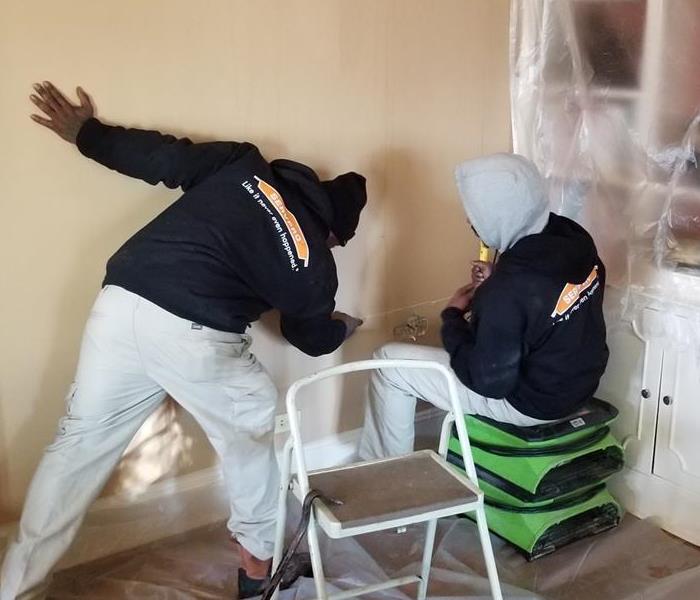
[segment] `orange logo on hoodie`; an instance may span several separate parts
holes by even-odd
[[[302,230],[296,218],[292,212],[288,210],[281,195],[274,187],[257,177],[254,177],[258,183],[258,189],[262,192],[278,213],[285,223],[290,234],[299,260],[303,261],[305,267],[309,265],[309,247]]]
[[[596,265],[591,272],[586,280],[580,284],[574,284],[568,283],[563,289],[558,300],[554,311],[550,317],[562,316],[573,306],[574,306],[584,292],[591,287],[598,277],[598,266]]]

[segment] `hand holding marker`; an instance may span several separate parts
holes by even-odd
[[[477,287],[483,283],[491,274],[493,269],[493,263],[490,262],[489,249],[484,243],[483,241],[480,241],[479,260],[472,263],[472,269],[471,273],[472,283]]]

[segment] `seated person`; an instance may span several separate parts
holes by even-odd
[[[568,417],[594,395],[607,363],[606,331],[602,308],[606,271],[590,235],[576,222],[549,212],[544,180],[534,164],[520,155],[500,154],[463,162],[456,170],[459,192],[471,226],[484,243],[501,252],[497,264],[475,263],[471,283],[457,290],[442,314],[443,349],[391,342],[376,351],[374,358],[431,360],[450,365],[458,379],[459,398],[464,412],[519,426],[531,426]],[[390,369],[373,371],[359,456],[364,460],[404,454],[413,450],[416,399],[421,398],[447,411],[450,407],[445,377],[435,371],[412,369]]]

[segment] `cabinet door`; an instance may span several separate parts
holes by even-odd
[[[661,368],[663,354],[657,345],[642,341],[636,334],[631,324],[619,321],[613,322],[608,320],[608,344],[610,351],[610,357],[607,369],[596,395],[615,406],[619,411],[618,419],[612,424],[612,431],[625,448],[625,462],[627,466],[649,474],[652,470]]]
[[[700,493],[700,350],[691,348],[684,351],[667,350],[664,355],[656,444],[656,450],[653,469],[655,474],[686,489]]]

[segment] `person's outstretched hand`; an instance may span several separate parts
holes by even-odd
[[[81,127],[86,121],[94,116],[94,106],[88,95],[81,87],[76,88],[80,104],[74,105],[50,82],[46,81],[42,84],[37,83],[33,86],[37,93],[29,95],[31,100],[46,116],[42,116],[35,114],[31,115],[32,120],[52,130],[62,138],[71,143],[76,143],[76,139]]]
[[[334,319],[342,321],[346,326],[346,334],[345,338],[346,340],[353,335],[357,328],[363,324],[363,320],[339,311],[336,311],[332,316]]]

